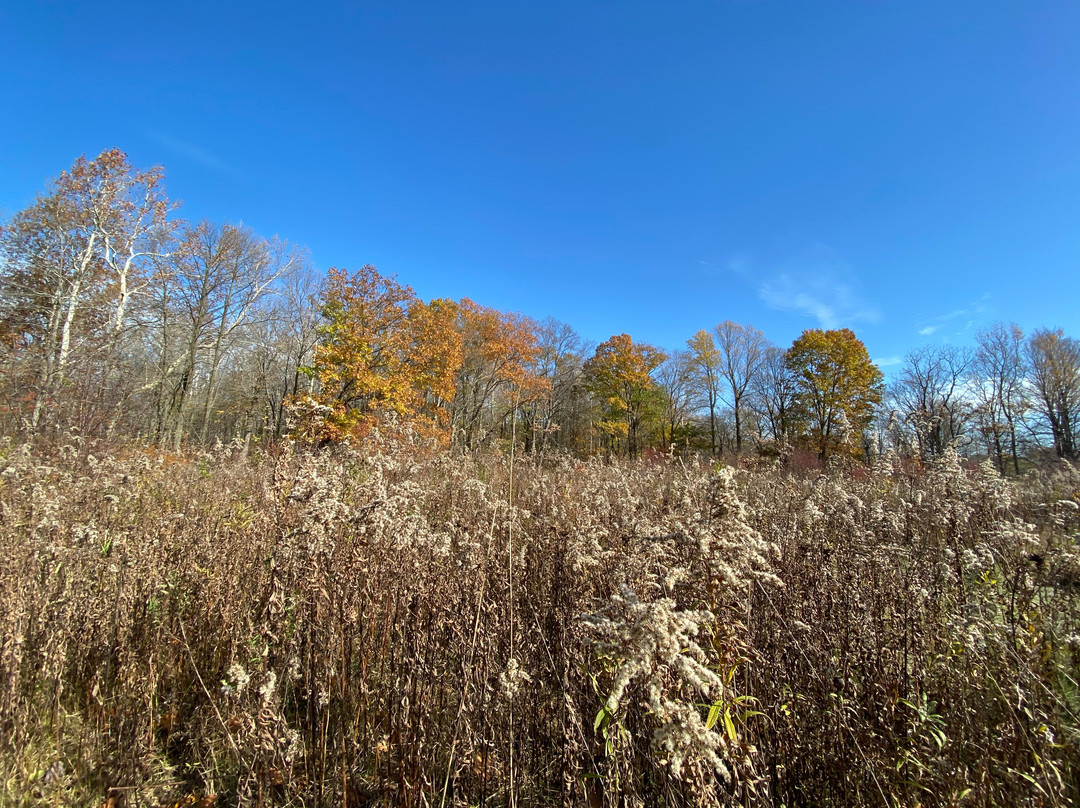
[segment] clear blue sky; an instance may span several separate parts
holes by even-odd
[[[0,215],[21,209],[78,156],[120,146],[138,166],[165,165],[169,195],[182,200],[185,217],[238,221],[308,246],[318,267],[376,265],[428,297],[447,296],[564,320],[595,341],[620,332],[669,348],[726,318],[755,325],[785,346],[805,328],[850,326],[883,361],[933,341],[967,342],[978,327],[1000,319],[1080,333],[1080,7],[1074,0],[954,0],[633,2],[260,4],[22,2],[0,4]]]

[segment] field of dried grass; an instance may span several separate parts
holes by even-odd
[[[799,474],[768,467],[735,470],[696,460],[662,458],[635,463],[430,454],[400,441],[315,453],[285,445],[268,454],[235,446],[186,457],[70,442],[62,446],[0,446],[0,806],[624,806],[1071,805],[1077,801],[1080,634],[1079,472],[1066,465],[1009,482],[985,465],[968,468],[953,454],[921,467],[885,457],[878,465]]]

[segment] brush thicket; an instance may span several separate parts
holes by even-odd
[[[8,445],[0,462],[0,510],[6,549],[0,565],[0,805],[166,805],[188,797],[224,805],[925,805],[1067,805],[1076,800],[1080,561],[1076,548],[1079,475],[1066,467],[1015,486],[985,467],[965,468],[954,454],[922,469],[891,461],[819,475],[791,475],[770,467],[736,471],[676,458],[633,463],[515,459],[511,484],[509,455],[449,456],[404,442],[375,440],[363,450],[306,451],[286,445],[268,455],[234,446],[188,457],[72,444],[55,448]]]

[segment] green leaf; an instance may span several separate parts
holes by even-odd
[[[706,721],[706,729],[712,729],[715,725],[720,717],[721,707],[721,702],[718,701],[710,707]]]
[[[738,740],[736,730],[729,710],[725,709],[723,715],[725,728],[729,738],[732,743],[737,743]]]
[[[610,713],[605,705],[601,707],[600,711],[597,714],[594,723],[594,732],[599,731],[606,728],[610,720]]]

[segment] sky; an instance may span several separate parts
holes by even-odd
[[[594,342],[619,333],[670,349],[725,319],[756,326],[785,348],[806,328],[851,327],[886,371],[923,344],[970,344],[978,330],[998,320],[1080,334],[1080,9],[1075,0],[714,0],[710,2],[234,3],[84,3],[25,0],[0,5],[0,220],[29,205],[75,158],[118,146],[137,167],[164,166],[168,191],[186,219],[237,222],[306,246],[317,268],[375,266],[427,298],[448,297],[565,321]]]

